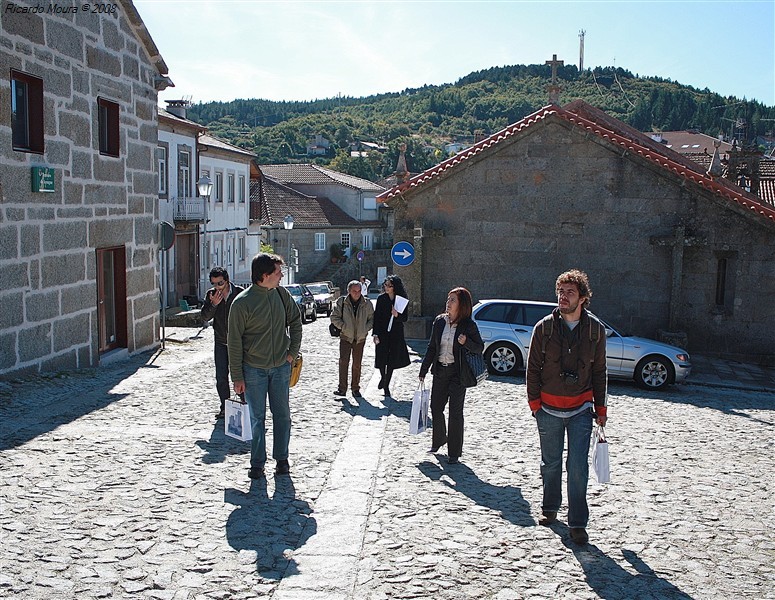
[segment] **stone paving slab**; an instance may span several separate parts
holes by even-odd
[[[430,434],[408,435],[409,400],[417,384],[418,362],[396,373],[393,401],[383,399],[369,378],[374,346],[366,344],[364,400],[335,398],[337,341],[329,337],[325,318],[304,326],[304,374],[292,393],[291,476],[254,482],[247,479],[248,445],[225,437],[212,418],[218,403],[214,390],[211,328],[192,339],[184,333],[163,351],[92,370],[3,385],[0,394],[0,598],[213,598],[340,599],[429,598],[439,599],[736,598],[775,599],[775,540],[770,523],[775,505],[773,467],[775,400],[773,393],[684,385],[654,394],[620,382],[610,385],[611,485],[590,484],[590,545],[581,549],[570,542],[563,511],[553,529],[536,525],[541,497],[536,426],[526,407],[523,378],[492,378],[468,394],[463,465],[447,465],[444,454],[429,455]]]

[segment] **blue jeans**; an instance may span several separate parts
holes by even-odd
[[[252,434],[251,457],[251,468],[263,468],[266,461],[266,401],[268,395],[273,425],[273,459],[278,460],[288,459],[289,453],[289,446],[291,423],[289,404],[289,385],[291,365],[287,362],[281,366],[269,369],[255,368],[243,363],[243,371],[245,379],[245,397],[250,409]]]
[[[543,495],[542,512],[558,512],[562,503],[562,463],[565,435],[567,430],[568,446],[567,460],[568,528],[585,528],[588,522],[589,512],[586,496],[588,480],[588,456],[594,414],[590,411],[584,411],[570,418],[560,418],[549,414],[543,410],[538,410],[536,414],[541,450],[541,471],[543,482]]]

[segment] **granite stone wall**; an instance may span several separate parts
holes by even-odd
[[[68,369],[94,365],[100,362],[98,329],[96,253],[99,248],[123,248],[126,256],[126,347],[117,351],[130,354],[157,346],[159,337],[159,303],[156,267],[157,246],[155,233],[158,219],[153,157],[157,138],[155,68],[123,9],[132,3],[118,2],[114,14],[93,14],[80,10],[73,14],[37,14],[6,10],[10,3],[3,0],[0,9],[0,106],[6,109],[0,112],[0,282],[0,374]],[[12,146],[10,73],[11,68],[43,79],[44,153],[16,152]],[[120,150],[118,158],[99,154],[97,97],[105,98],[119,105]],[[48,167],[54,171],[54,193],[31,192],[31,167]],[[32,6],[38,3],[16,2],[17,6]]]
[[[430,317],[443,311],[447,291],[460,284],[470,289],[475,299],[506,298],[554,301],[554,281],[560,272],[576,266],[589,274],[593,291],[591,308],[624,333],[657,338],[659,330],[669,330],[671,307],[676,312],[674,327],[687,334],[690,351],[741,357],[768,362],[775,361],[770,329],[775,316],[775,305],[762,299],[775,295],[775,225],[727,199],[722,199],[645,160],[599,138],[576,130],[562,119],[550,118],[479,154],[419,188],[389,202],[396,211],[395,239],[414,242],[417,258],[411,266],[393,270],[406,281],[414,316]],[[719,258],[727,258],[726,295],[721,306],[717,301]],[[682,234],[683,258],[674,284],[674,245],[677,232]]]

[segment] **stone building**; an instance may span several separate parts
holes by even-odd
[[[39,2],[2,2],[0,13],[0,155],[0,303],[0,374],[66,369],[93,365],[156,346],[159,338],[159,292],[156,269],[158,220],[155,151],[157,140],[156,92],[170,85],[165,64],[131,1],[117,0],[111,12],[96,14],[82,10],[36,13]]]
[[[393,268],[406,281],[413,315],[425,321],[443,310],[447,291],[460,284],[470,289],[475,298],[512,298],[554,301],[554,280],[559,273],[574,266],[589,272],[593,289],[592,309],[623,332],[650,337],[684,337],[689,350],[775,363],[775,351],[770,330],[775,317],[775,304],[767,301],[775,295],[775,209],[728,180],[706,174],[697,164],[580,100],[563,107],[549,105],[448,160],[381,194],[377,199],[395,209],[395,239],[414,243],[417,257],[411,266]]]

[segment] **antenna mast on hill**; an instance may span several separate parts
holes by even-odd
[[[579,67],[579,72],[583,72],[584,52],[584,44],[585,30],[581,29],[579,33],[580,44]]]

